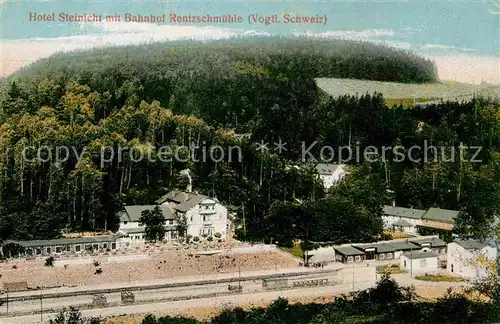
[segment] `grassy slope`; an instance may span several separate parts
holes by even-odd
[[[386,101],[389,106],[402,104],[403,106],[410,107],[414,106],[415,102],[420,103],[438,102],[442,100],[469,100],[476,95],[486,97],[500,97],[500,86],[487,84],[483,85],[477,85],[452,82],[442,82],[419,84],[407,84],[392,82],[384,82],[349,79],[325,78],[319,78],[315,80],[319,88],[334,97],[348,94],[355,95],[372,94],[376,92],[382,93]]]

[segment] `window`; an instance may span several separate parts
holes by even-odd
[[[426,259],[421,259],[420,262],[420,266],[421,268],[425,268],[427,264]]]
[[[169,220],[169,225],[173,225],[174,224],[174,220]]]
[[[385,255],[386,254],[383,253],[379,254],[379,258],[380,260],[384,260],[385,259]]]
[[[66,247],[66,251],[69,251],[67,252],[71,251],[71,245],[67,245]]]
[[[36,248],[36,254],[39,255],[43,252],[42,251],[40,248]]]
[[[357,262],[361,261],[361,257],[359,256],[355,256],[355,261]]]
[[[103,243],[102,246],[103,249],[107,249],[107,243]]]
[[[57,246],[55,249],[56,253],[61,253],[61,247]]]
[[[75,251],[78,252],[80,252],[81,248],[81,246],[80,245],[76,245],[75,247]]]
[[[49,254],[51,253],[51,248],[49,247],[46,248],[46,253]]]
[[[348,256],[347,261],[349,262],[353,262],[353,257],[352,256]]]
[[[112,243],[111,245],[111,249],[114,250],[116,249],[116,243]]]
[[[126,224],[129,222],[125,221],[123,223],[124,225],[128,225]]]
[[[387,253],[386,255],[386,259],[392,259],[393,257],[392,253]]]
[[[98,244],[93,244],[93,248],[94,250],[98,250],[99,248]]]

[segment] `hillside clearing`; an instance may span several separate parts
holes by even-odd
[[[475,96],[479,96],[493,98],[500,98],[500,86],[496,85],[484,84],[479,85],[451,82],[443,82],[416,84],[411,84],[392,82],[386,82],[363,80],[332,78],[316,78],[316,85],[327,94],[334,97],[338,97],[344,95],[357,95],[372,94],[376,92],[381,93],[389,106],[398,105],[400,104],[406,107],[412,107],[419,103],[431,103],[450,100],[453,101],[467,101],[471,99]]]

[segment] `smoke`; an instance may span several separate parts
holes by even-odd
[[[187,176],[187,177],[189,181],[189,183],[187,191],[190,192],[191,192],[192,188],[192,179],[190,175],[190,171],[189,169],[185,169],[181,171],[180,170],[180,174],[186,176]]]

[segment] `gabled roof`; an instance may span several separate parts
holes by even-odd
[[[192,208],[209,197],[195,193],[186,192],[182,191],[175,191],[175,190],[168,193],[155,201],[155,203],[160,204],[167,202],[172,202],[176,204],[175,209],[180,212],[185,212]]]
[[[361,251],[351,246],[341,246],[339,247],[334,247],[334,251],[339,254],[346,256],[364,255],[364,252]]]
[[[405,227],[410,227],[412,226],[408,221],[403,218],[399,218],[401,219],[398,219],[390,225],[394,226]]]
[[[1,245],[16,244],[25,247],[31,247],[54,246],[76,244],[94,243],[109,242],[114,242],[118,236],[114,235],[102,235],[100,236],[87,237],[73,238],[65,238],[46,240],[29,240],[25,241],[17,240],[8,240],[4,241]]]
[[[480,242],[479,241],[470,239],[471,240],[454,240],[453,242],[457,243],[458,244],[467,250],[480,250],[487,246],[487,244]]]
[[[432,207],[423,215],[422,219],[427,220],[436,221],[445,223],[454,224],[454,220],[457,216],[460,213],[458,212],[459,211],[436,208]]]
[[[419,246],[411,243],[412,242],[399,241],[393,242],[386,243],[393,247],[394,247],[396,251],[415,250],[419,249]]]
[[[428,251],[430,252],[408,252],[403,255],[409,259],[420,259],[438,257],[438,256],[436,253],[432,252]]]
[[[387,205],[383,207],[383,209],[384,215],[405,218],[418,219],[422,219],[423,215],[427,212],[424,210],[417,209],[389,206]]]
[[[204,200],[208,198],[207,196],[196,194],[190,194],[185,201],[181,203],[176,206],[175,207],[176,210],[181,212],[185,212],[192,208],[203,201]]]
[[[154,210],[158,205],[135,205],[133,206],[125,206],[125,212],[120,214],[120,221],[139,222],[143,211],[148,210]],[[161,205],[163,206],[158,206],[162,212],[163,216],[164,216],[165,220],[176,219],[176,216],[173,210],[168,206]]]
[[[154,202],[157,204],[161,204],[167,201],[172,201],[176,203],[181,203],[187,200],[188,199],[189,193],[181,191],[173,190],[161,197]]]
[[[365,251],[368,249],[375,249],[377,253],[382,253],[395,252],[396,250],[394,247],[389,244],[383,243],[379,243],[375,244],[367,244],[357,245],[353,245],[355,248],[360,250]]]
[[[421,246],[426,244],[424,243],[429,243],[430,245],[430,247],[444,247],[447,245],[446,242],[436,237],[432,237],[434,238],[412,239],[411,239],[408,241],[418,246]]]
[[[344,165],[340,164],[330,164],[320,163],[316,165],[316,169],[317,171],[320,175],[331,175],[338,169],[343,169],[344,167]]]

